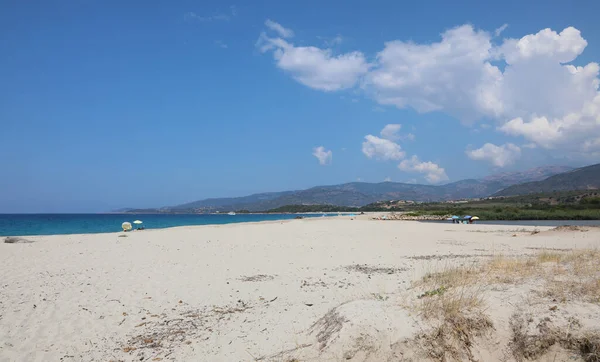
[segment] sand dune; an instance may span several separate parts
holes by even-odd
[[[459,225],[341,218],[175,228],[118,234],[66,235],[27,237],[35,243],[0,245],[0,361],[335,361],[440,360],[432,347],[445,348],[428,339],[442,321],[426,318],[419,304],[438,303],[434,284],[418,284],[424,275],[457,267],[479,268],[499,256],[525,258],[547,251],[566,254],[600,247],[600,231],[552,231],[546,227],[539,228],[490,225]],[[543,279],[532,278],[509,282],[489,279],[479,290],[484,293],[485,313],[493,327],[474,329],[474,341],[468,352],[460,351],[453,357],[486,360],[518,360],[513,340],[516,318],[535,319],[535,326],[524,327],[523,334],[543,322],[592,334],[600,325],[600,301],[572,298],[560,299],[540,293]],[[586,358],[557,338],[533,359]],[[548,269],[551,264],[541,260],[539,268]]]

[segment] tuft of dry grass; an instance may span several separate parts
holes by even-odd
[[[551,260],[556,266],[550,270],[545,276],[546,285],[541,294],[547,297],[555,299],[562,302],[566,302],[572,300],[578,300],[593,303],[600,303],[600,251],[595,250],[581,250],[557,255]]]
[[[440,361],[457,360],[455,361],[471,360],[473,356],[471,350],[475,337],[480,336],[488,330],[493,328],[492,322],[485,313],[483,307],[482,290],[477,288],[460,288],[422,298],[418,309],[421,315],[427,320],[434,321],[435,326],[432,331],[418,338],[419,343],[428,357]]]
[[[542,295],[559,301],[578,300],[594,303],[600,303],[600,250],[550,251],[544,250],[535,255],[523,257],[497,256],[481,264],[474,263],[466,266],[454,267],[447,266],[438,271],[428,273],[412,286],[422,291],[418,296],[419,302],[416,308],[423,319],[435,322],[432,332],[418,338],[429,358],[442,361],[472,359],[471,348],[474,338],[483,334],[494,326],[485,312],[484,294],[489,286],[500,283],[516,284],[530,280],[540,281],[543,286]],[[550,346],[557,344],[564,348],[579,351],[586,361],[600,361],[600,337],[599,333],[577,336],[560,334],[558,329],[543,320],[536,327],[538,332],[532,336],[527,328],[529,321],[525,322],[520,316],[513,316],[511,323],[513,338],[511,345],[514,357],[519,361],[538,357],[546,352]]]
[[[544,318],[538,322],[535,328],[531,328],[531,324],[534,320],[532,316],[524,317],[521,313],[516,313],[511,317],[510,324],[512,336],[509,347],[515,360],[519,362],[538,358],[545,354],[553,345],[558,345],[564,349],[579,353],[585,362],[600,362],[600,335],[598,332],[586,331],[578,331],[580,326],[577,320],[572,323],[575,325],[574,333],[565,333],[563,329],[557,327],[552,324],[549,318]]]
[[[545,287],[541,294],[561,301],[580,300],[595,303],[600,303],[600,250],[590,250],[566,251],[550,251],[544,250],[533,256],[518,257],[496,256],[484,263],[457,267],[446,267],[439,271],[427,273],[423,279],[413,284],[417,287],[422,287],[432,290],[471,286],[475,285],[510,284],[521,283],[528,279],[541,280],[545,282]]]
[[[485,304],[483,298],[484,289],[476,283],[477,274],[480,270],[479,266],[473,264],[468,266],[459,268],[448,267],[441,271],[427,274],[417,285],[420,287],[433,288],[425,291],[417,297],[420,301],[416,307],[416,311],[426,320],[433,324],[434,328],[430,332],[420,336],[417,340],[427,357],[434,360],[445,361],[454,360],[459,361],[472,359],[471,349],[475,337],[481,335],[494,326],[484,310]]]
[[[555,252],[543,251],[537,255],[537,261],[541,263],[558,263],[563,259],[564,255],[564,253]]]

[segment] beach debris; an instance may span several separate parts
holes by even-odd
[[[555,232],[563,232],[576,231],[585,232],[589,231],[589,228],[579,226],[571,225],[563,225],[554,228],[548,231]]]
[[[247,276],[243,276],[237,279],[244,282],[259,282],[263,281],[272,280],[274,279],[274,276],[262,274],[257,274],[259,275]]]
[[[246,352],[252,356],[255,361],[264,361],[262,360],[271,361],[283,361],[282,357],[284,357],[289,354],[305,348],[309,347],[313,345],[312,343],[308,344],[302,344],[294,348],[289,349],[279,352],[278,353],[266,356],[262,356],[257,358],[253,356],[248,352]],[[290,358],[292,359],[287,359],[284,361],[289,362],[300,362],[299,360],[295,358]]]
[[[560,248],[542,247],[525,247],[524,249],[534,250],[547,251],[557,251],[564,252],[573,251],[573,249],[571,248]]]
[[[303,303],[307,306],[311,307],[315,304],[312,303]]]
[[[447,259],[457,259],[468,258],[491,257],[496,256],[492,254],[442,254],[440,255],[423,255],[406,257],[407,259],[418,260],[430,260],[434,259],[438,260]]]
[[[32,240],[31,240],[20,237],[6,237],[4,241],[6,243],[14,244],[17,243],[32,243],[36,241]]]
[[[381,301],[385,301],[389,299],[389,297],[380,293],[371,293],[371,294],[375,300]]]
[[[344,267],[347,271],[351,271],[366,274],[393,274],[409,270],[406,268],[390,267],[370,266],[366,264],[355,264]]]
[[[345,323],[350,321],[337,311],[340,306],[331,309],[322,317],[317,320],[310,328],[309,333],[316,333],[316,338],[319,343],[319,349],[322,350],[328,346],[329,342],[336,338]]]
[[[170,316],[166,314],[154,315],[161,318],[149,319],[140,324],[136,325],[136,330],[119,349],[126,353],[138,352],[137,357],[141,356],[144,351],[150,351],[154,357],[160,355],[165,358],[182,345],[189,345],[194,340],[208,340],[213,332],[211,326],[228,321],[236,314],[243,312],[253,307],[242,300],[238,300],[236,304],[230,305],[208,307],[187,310]]]

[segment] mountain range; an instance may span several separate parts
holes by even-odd
[[[542,180],[516,184],[508,187],[494,194],[494,196],[508,196],[521,195],[535,193],[545,193],[559,191],[582,190],[595,190],[600,188],[600,164],[587,166],[550,176]]]
[[[560,182],[568,188],[570,184],[567,180],[574,176],[568,175],[579,175],[579,169],[575,169],[565,166],[545,166],[531,169],[526,171],[495,174],[481,179],[467,179],[443,185],[426,185],[391,182],[372,183],[356,182],[326,186],[318,186],[303,190],[262,193],[242,197],[205,199],[179,205],[157,209],[122,209],[118,212],[156,212],[179,213],[193,212],[197,213],[220,212],[247,210],[252,212],[259,211],[264,211],[287,205],[317,205],[362,206],[379,201],[392,200],[439,201],[487,197],[493,195],[501,196],[509,194],[505,192],[524,192],[528,190],[537,190],[537,182],[564,175]],[[586,184],[586,188],[593,187],[592,183],[582,181],[571,186]],[[595,171],[589,172],[585,171],[583,177],[592,177]],[[515,191],[510,191],[512,187],[517,187],[522,185],[530,185]],[[600,165],[590,166],[595,167],[600,171]]]

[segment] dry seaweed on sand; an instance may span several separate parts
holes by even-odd
[[[259,275],[247,276],[243,276],[237,279],[244,282],[256,282],[272,280],[274,279],[274,276],[262,274],[257,274]]]
[[[407,271],[409,268],[390,267],[372,266],[365,264],[355,264],[344,267],[347,271],[351,271],[366,274],[394,274],[400,272]]]

